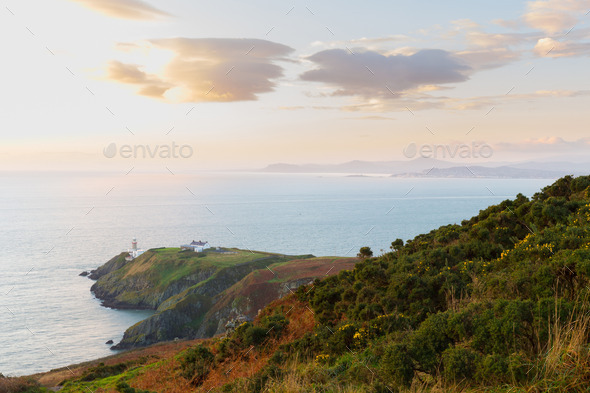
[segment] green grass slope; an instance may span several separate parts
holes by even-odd
[[[190,251],[182,251],[177,248],[150,249],[132,261],[126,262],[123,254],[114,258],[105,265],[92,273],[91,278],[97,277],[97,282],[92,286],[91,290],[106,306],[115,308],[156,309],[162,302],[192,286],[207,280],[223,269],[251,263],[253,261],[272,256],[272,254],[234,249],[227,250],[223,253],[211,250],[201,253],[197,253]]]

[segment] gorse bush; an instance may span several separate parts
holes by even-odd
[[[127,383],[123,381],[119,381],[118,383],[117,381],[116,388],[117,392],[124,393],[155,393],[150,391],[146,390],[137,389],[132,387]]]
[[[80,379],[82,381],[90,381],[120,374],[129,368],[131,364],[129,363],[120,363],[112,365],[105,365],[104,363],[100,363],[100,364],[96,366],[89,369]]]
[[[209,349],[202,345],[198,345],[185,351],[181,357],[180,361],[182,372],[182,376],[191,381],[191,383],[197,386],[201,385],[209,373],[214,360],[214,355]]]
[[[535,194],[531,200],[520,194],[516,198],[485,209],[476,216],[457,225],[447,225],[404,243],[399,239],[392,243],[392,252],[373,259],[363,252],[363,260],[352,270],[315,282],[312,288],[299,288],[297,298],[310,304],[319,323],[314,332],[284,346],[282,352],[330,367],[352,351],[361,351],[389,387],[407,387],[426,376],[440,384],[469,383],[479,385],[502,383],[521,384],[544,378],[542,363],[554,339],[556,326],[562,326],[586,314],[585,301],[590,283],[590,176],[574,178],[567,176]]]
[[[289,323],[289,320],[281,313],[273,313],[275,314],[263,317],[257,325],[251,322],[244,322],[235,329],[231,335],[224,338],[217,344],[217,351],[216,362],[221,362],[229,357],[238,355],[243,351],[253,346],[259,346],[268,340],[280,337]]]

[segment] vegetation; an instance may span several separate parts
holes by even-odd
[[[590,176],[574,178],[566,176],[528,199],[522,195],[483,210],[476,216],[457,225],[447,225],[406,242],[395,240],[389,253],[376,257],[366,255],[355,267],[299,288],[294,295],[281,299],[263,310],[255,321],[242,324],[230,335],[197,343],[179,354],[139,367],[137,378],[125,372],[121,376],[133,386],[165,392],[187,391],[210,392],[376,392],[587,392],[590,385],[590,311],[588,305],[590,293]]]
[[[127,329],[123,338],[116,348],[121,349],[143,346],[176,338],[210,337],[225,323],[224,319],[236,308],[226,302],[231,298],[224,294],[251,273],[262,271],[271,273],[268,266],[303,262],[309,259],[314,259],[312,255],[292,256],[235,249],[209,250],[202,252],[184,251],[177,248],[159,248],[149,250],[128,263],[123,256],[117,256],[90,275],[98,280],[92,287],[92,291],[107,306],[118,308],[142,308],[155,309],[157,313]],[[219,297],[224,297],[226,310],[212,309]],[[276,293],[270,298],[262,298],[257,302],[261,308],[277,297]]]
[[[6,377],[0,373],[0,392],[5,393],[38,393],[47,392],[48,390],[40,386],[40,384],[31,377]]]

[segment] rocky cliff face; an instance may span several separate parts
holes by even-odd
[[[199,338],[205,338],[224,333],[228,322],[240,317],[244,317],[249,320],[254,319],[260,310],[273,301],[295,292],[298,287],[308,284],[315,279],[335,274],[346,269],[352,269],[358,258],[310,258],[303,260],[294,260],[286,263],[273,265],[249,274],[237,283],[216,297],[214,303],[207,312],[194,337]]]
[[[140,345],[148,345],[156,342],[170,340],[177,338],[198,338],[211,336],[199,334],[199,329],[206,313],[217,300],[217,296],[252,272],[260,269],[276,261],[277,256],[260,258],[251,262],[221,269],[196,284],[187,286],[181,291],[172,291],[173,295],[161,302],[157,308],[156,314],[137,324],[126,331],[122,340],[116,347],[117,349],[128,348]],[[186,285],[192,281],[183,281]],[[281,255],[280,259],[286,258]]]
[[[310,271],[308,261],[315,268],[330,262],[310,255],[294,256],[237,250],[224,252],[190,253],[176,249],[158,249],[149,251],[132,261],[126,261],[124,252],[91,273],[91,278],[98,280],[92,287],[93,293],[108,307],[134,309],[155,309],[155,314],[131,327],[126,331],[122,340],[113,348],[120,349],[147,345],[177,338],[203,338],[224,332],[227,321],[238,316],[246,316],[251,319],[267,304],[326,272]],[[345,266],[352,267],[353,263],[349,257],[347,264],[337,263],[340,267],[332,271],[336,272]],[[297,270],[304,276],[296,276]],[[284,276],[279,279],[277,272]]]

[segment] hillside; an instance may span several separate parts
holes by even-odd
[[[178,338],[203,338],[224,333],[227,322],[237,318],[253,319],[259,310],[274,300],[326,273],[332,267],[330,274],[335,274],[344,268],[352,268],[357,258],[333,258],[329,259],[315,258],[311,255],[294,256],[233,249],[211,250],[199,253],[172,248],[151,249],[132,261],[126,262],[124,252],[91,273],[90,278],[98,280],[90,290],[107,306],[117,308],[154,309],[155,314],[127,329],[121,342],[115,345],[113,349],[123,349],[147,345]]]
[[[457,225],[444,226],[406,242],[399,239],[392,242],[391,252],[357,263],[354,268],[300,287],[292,294],[270,304],[251,322],[245,322],[226,336],[190,343],[178,343],[178,351],[163,351],[153,357],[135,355],[125,361],[81,366],[63,384],[62,392],[95,391],[138,392],[142,390],[162,392],[455,392],[587,392],[590,385],[590,311],[588,305],[590,286],[590,176],[574,178],[568,176],[558,180],[529,199],[522,195],[490,207]]]

